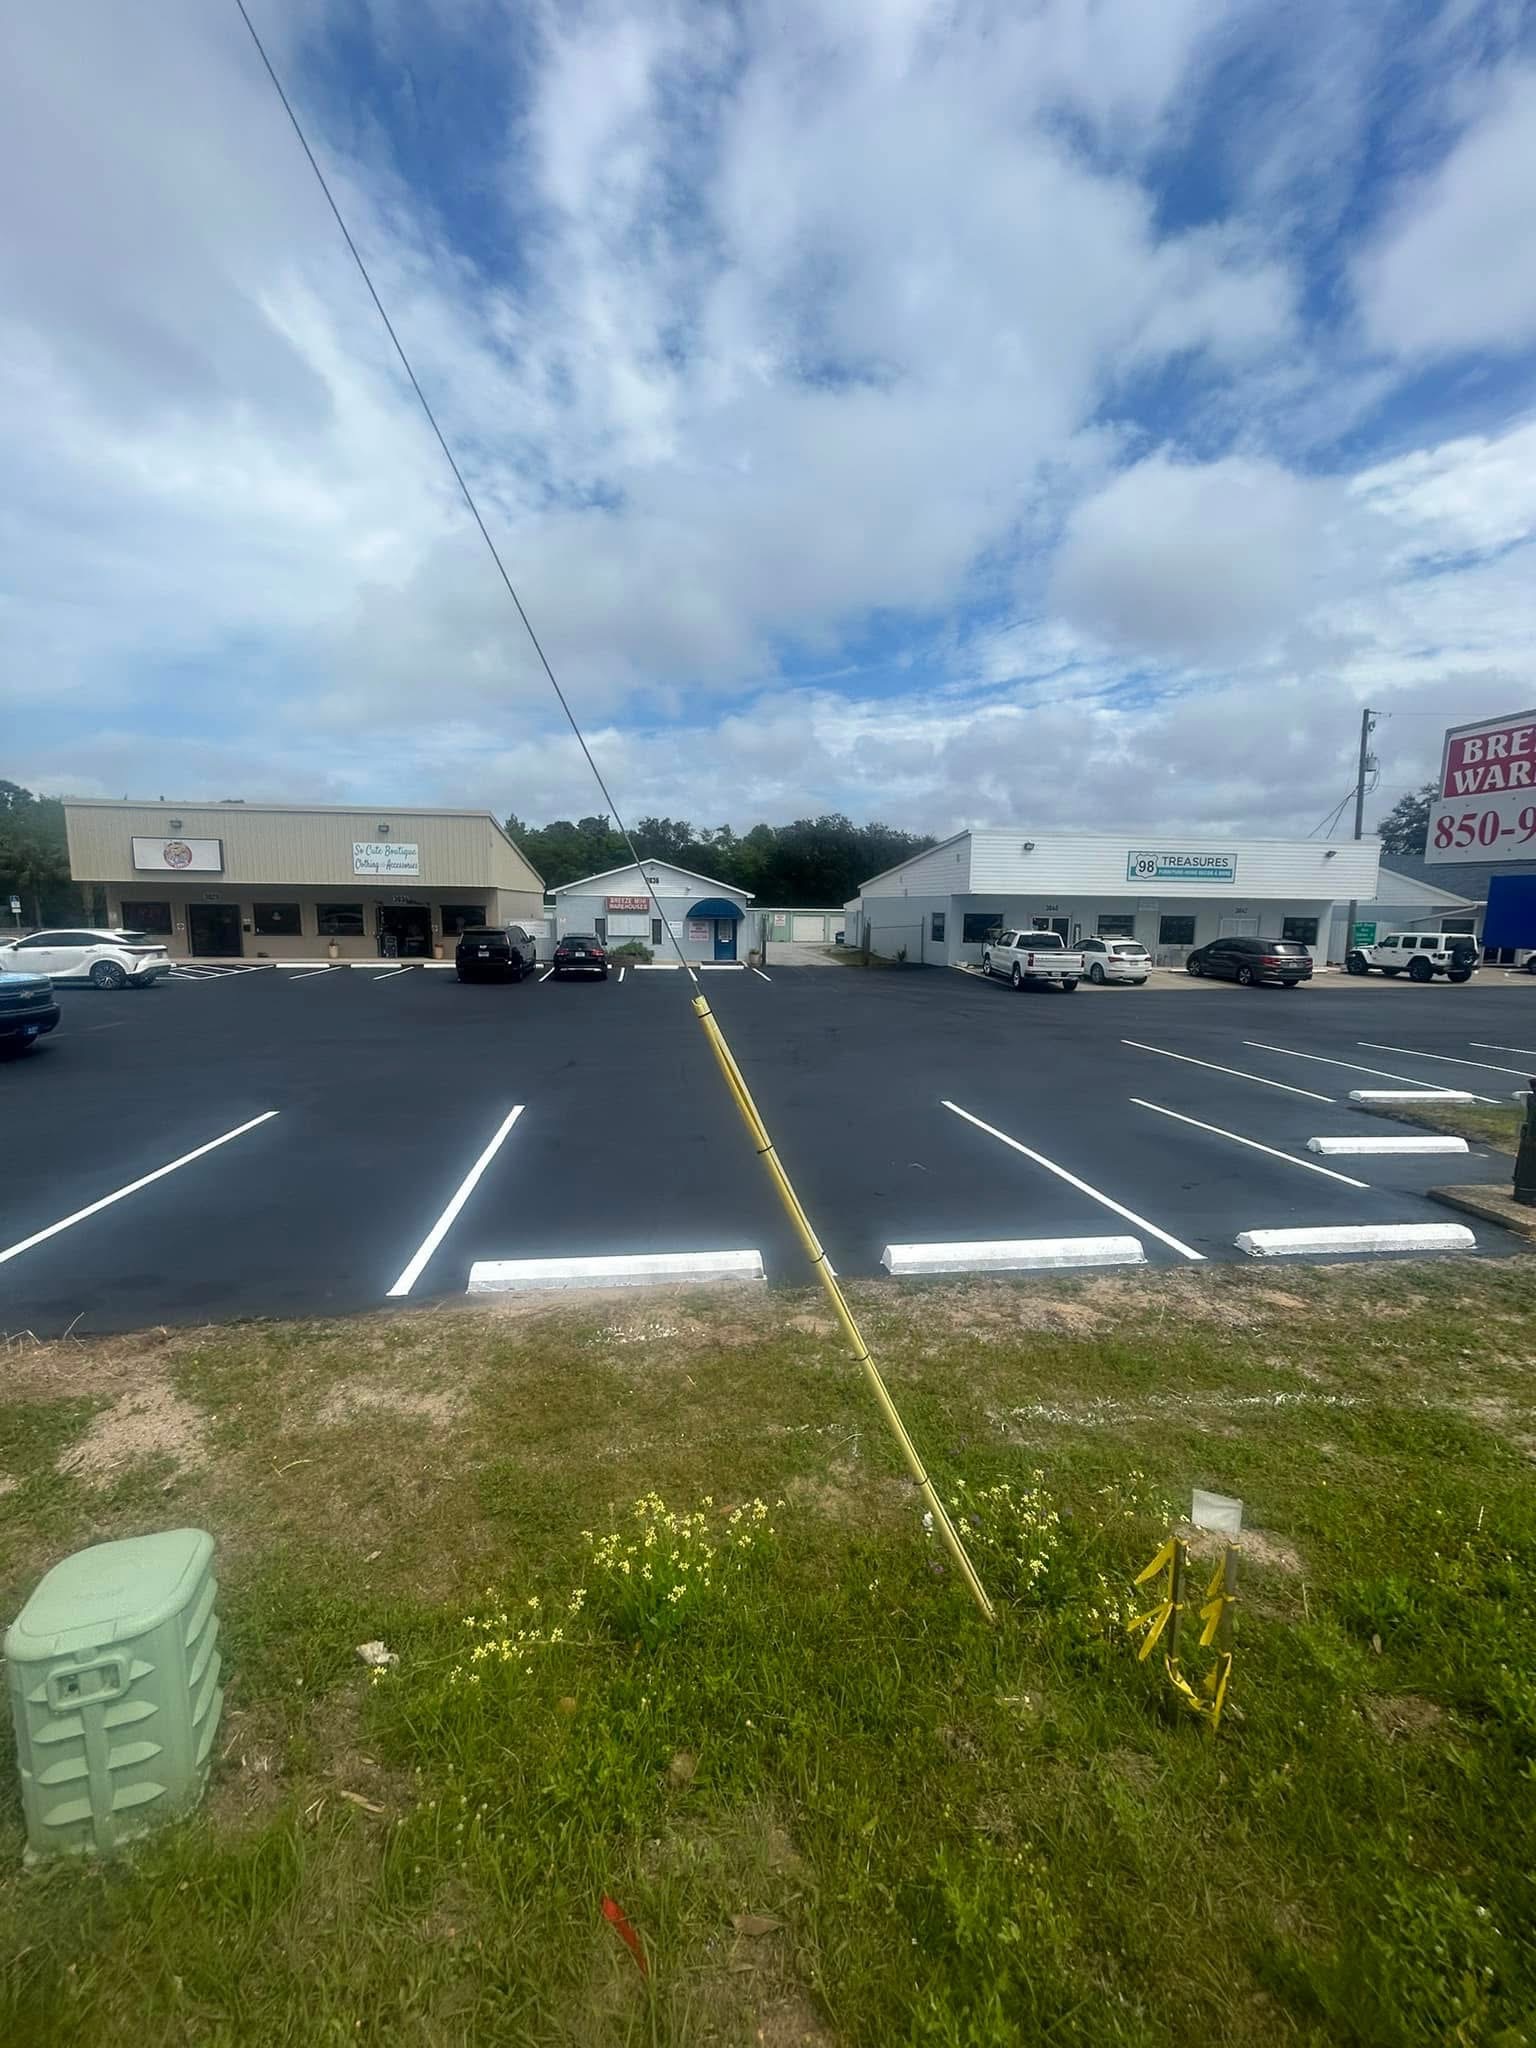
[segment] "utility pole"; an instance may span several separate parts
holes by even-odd
[[[1363,838],[1363,816],[1367,774],[1373,765],[1368,749],[1369,740],[1375,724],[1375,715],[1368,707],[1362,710],[1355,802],[1353,838],[1358,842]],[[1345,952],[1347,958],[1355,943],[1355,928],[1359,901],[1351,899],[1349,905]]]

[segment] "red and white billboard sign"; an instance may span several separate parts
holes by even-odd
[[[1536,856],[1536,710],[1453,728],[1446,733],[1438,795],[1431,807],[1425,857],[1428,864],[1529,860]]]

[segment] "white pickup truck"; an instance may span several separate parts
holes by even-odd
[[[1028,983],[1049,983],[1066,992],[1074,992],[1085,970],[1082,952],[1069,950],[1060,935],[1048,929],[1010,929],[999,932],[984,945],[980,966],[985,976],[1005,975],[1018,991]]]

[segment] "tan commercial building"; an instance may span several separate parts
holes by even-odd
[[[451,956],[456,935],[467,924],[521,921],[539,927],[543,918],[543,881],[490,813],[388,808],[334,808],[231,802],[192,804],[65,800],[70,873],[81,888],[85,918],[92,924],[153,932],[178,956],[250,959],[432,957],[440,946]]]

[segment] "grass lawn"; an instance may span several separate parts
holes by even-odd
[[[1472,1145],[1514,1154],[1518,1151],[1520,1131],[1524,1121],[1524,1105],[1501,1103],[1437,1106],[1427,1103],[1422,1106],[1398,1104],[1380,1112],[1438,1133],[1464,1137]]]
[[[1536,1262],[1517,1260],[1288,1270],[1219,1268],[1111,1278],[858,1291],[868,1332],[944,1491],[983,1532],[976,1554],[1000,1609],[988,1630],[957,1586],[827,1319],[811,1297],[610,1298],[548,1311],[443,1310],[6,1349],[0,1421],[0,1613],[11,1616],[48,1562],[91,1540],[196,1521],[218,1537],[228,1693],[212,1788],[200,1813],[110,1864],[24,1869],[13,1769],[0,1770],[0,2041],[44,2044],[839,2044],[1487,2044],[1536,2041]],[[1130,1582],[1195,1484],[1244,1497],[1248,1522],[1231,1715],[1213,1740],[1120,1633]],[[375,1680],[355,1647],[377,1637],[400,1661]],[[609,1898],[637,1937],[646,1976],[603,1909]]]

